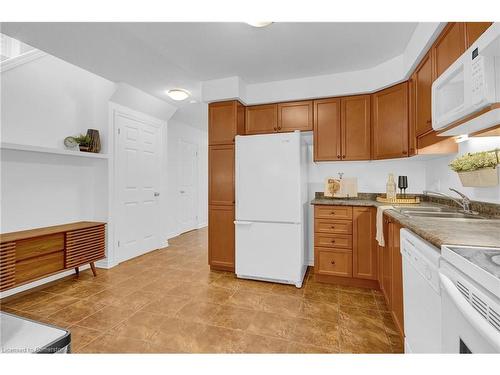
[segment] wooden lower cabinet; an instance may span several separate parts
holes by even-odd
[[[234,271],[235,265],[235,227],[234,223],[235,217],[235,210],[234,206],[209,206],[209,224],[208,243],[209,247],[208,252],[209,264],[212,269],[228,271]]]
[[[378,266],[376,235],[376,209],[371,207],[353,207],[353,214],[353,277],[363,279],[377,280]]]
[[[322,275],[326,275],[346,277],[352,277],[352,250],[331,249],[321,248],[317,247],[316,251],[315,264],[317,264],[317,274]]]
[[[385,247],[379,247],[379,261],[381,264],[379,267],[379,279],[380,286],[386,301],[387,306],[392,316],[401,337],[404,337],[403,289],[402,266],[402,257],[400,251],[400,229],[403,227],[389,218],[388,216],[384,215],[384,231]]]
[[[378,284],[377,278],[378,270],[377,248],[375,244],[375,208],[370,207],[337,206],[325,205],[316,205],[314,217],[314,246],[315,264],[314,271],[316,280],[322,282],[331,282],[348,285],[377,288]]]
[[[94,262],[105,258],[105,223],[99,222],[77,222],[74,223],[1,234],[0,250],[0,291],[9,289],[70,269],[76,269],[85,264],[90,264],[95,275]]]

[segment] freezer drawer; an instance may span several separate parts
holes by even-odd
[[[236,273],[238,277],[266,280],[292,284],[300,287],[302,283],[302,272],[304,260],[302,229],[302,224],[257,222],[246,222],[236,221]]]

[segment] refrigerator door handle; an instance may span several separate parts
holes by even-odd
[[[240,221],[236,220],[235,222],[234,220],[234,224],[239,225],[250,225],[253,223],[250,221]]]

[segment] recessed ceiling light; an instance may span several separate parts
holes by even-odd
[[[255,22],[245,22],[249,25],[260,28],[268,26],[272,24],[273,22],[262,21],[259,21]]]
[[[190,94],[187,90],[181,89],[170,89],[172,90],[168,90],[167,95],[172,99],[177,101],[181,101],[184,100],[190,96]]]

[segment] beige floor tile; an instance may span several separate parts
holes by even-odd
[[[201,323],[208,324],[219,311],[221,310],[222,306],[208,302],[189,302],[177,312],[176,317],[185,320]]]
[[[60,310],[49,316],[49,318],[55,319],[55,320],[69,324],[74,324],[78,322],[100,310],[106,306],[106,305],[100,302],[95,302],[88,300],[78,300],[78,301]]]
[[[216,326],[238,330],[246,330],[255,317],[256,311],[248,309],[238,307],[230,305],[222,307],[217,313],[217,314],[212,317],[208,323],[211,325]]]
[[[169,316],[173,316],[183,307],[189,302],[191,301],[191,298],[186,296],[166,296],[150,303],[143,308],[143,311],[151,312]]]
[[[284,339],[289,339],[295,327],[296,319],[291,318],[289,319],[284,319],[281,315],[265,312],[257,311],[254,318],[250,323],[247,329],[247,332],[259,335],[269,336]]]
[[[71,349],[73,353],[78,353],[84,346],[88,344],[92,341],[99,338],[102,334],[102,332],[83,327],[77,326],[79,325],[69,326],[69,328],[71,335]]]
[[[244,308],[256,310],[263,310],[263,302],[265,294],[248,291],[236,290],[232,296],[228,299],[227,304]]]
[[[160,327],[167,318],[163,315],[143,311],[139,311],[113,328],[108,331],[108,333],[120,337],[149,341],[160,331]]]
[[[323,348],[331,352],[338,352],[339,348],[339,324],[327,321],[307,319],[297,319],[295,327],[290,337],[290,340],[296,342],[307,345],[313,344]]]
[[[289,353],[289,346],[290,342],[286,340],[277,338],[264,336],[249,333],[245,333],[242,338],[242,352],[247,353]]]
[[[297,316],[300,314],[303,302],[303,300],[294,296],[284,295],[272,294],[264,295],[262,302],[262,310],[268,312],[276,313],[285,316]]]
[[[339,305],[327,303],[314,300],[304,300],[302,307],[301,314],[301,318],[323,320],[333,322],[335,323],[338,322],[339,316]]]
[[[78,325],[84,327],[104,331],[109,329],[117,325],[123,321],[131,316],[135,312],[132,310],[119,308],[111,306],[108,306],[89,316],[78,323]]]

